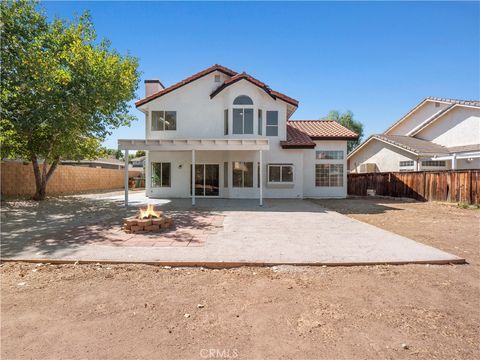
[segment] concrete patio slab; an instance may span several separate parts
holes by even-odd
[[[123,208],[123,196],[119,193],[58,198],[37,204],[27,202],[23,204],[7,203],[2,208],[2,260],[143,262],[182,265],[226,265],[257,264],[261,265],[288,264],[333,265],[425,263],[461,263],[465,261],[456,256],[328,210],[308,200],[266,200],[264,207],[259,207],[256,200],[198,199],[196,208],[192,208],[188,199],[162,200],[146,199],[143,193],[130,194],[131,208]],[[131,215],[148,202],[174,217],[187,219],[172,234],[162,234],[156,239],[151,236],[135,239],[118,231],[122,218]],[[204,222],[208,223],[208,228],[202,228]]]

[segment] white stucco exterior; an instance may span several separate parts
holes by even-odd
[[[348,171],[353,172],[371,172],[408,171],[463,169],[480,169],[480,103],[475,101],[466,101],[428,98],[413,109],[405,116],[380,135],[374,135],[362,144],[348,156]],[[413,142],[409,138],[420,140],[424,142],[420,150],[413,149]],[[414,161],[413,167],[405,166],[401,167],[400,163],[406,161]],[[426,151],[428,144],[436,145],[436,151]],[[428,161],[440,161],[444,166],[433,166]]]
[[[193,157],[196,165],[203,164],[218,164],[219,176],[219,190],[218,197],[231,198],[259,198],[261,190],[264,198],[302,198],[345,197],[347,193],[346,140],[315,140],[315,148],[283,148],[281,142],[287,140],[287,121],[292,109],[292,105],[278,97],[274,98],[263,89],[246,80],[240,80],[226,87],[212,98],[211,93],[230,77],[220,71],[214,71],[159,97],[140,105],[138,109],[145,114],[146,128],[145,140],[146,158],[145,174],[146,180],[146,196],[156,198],[190,198],[192,185],[191,172]],[[253,100],[253,106],[247,105],[243,107],[253,109],[253,134],[232,134],[233,125],[232,112],[234,99],[244,94]],[[343,164],[343,181],[341,186],[316,186],[316,175],[315,164]],[[253,163],[253,187],[233,187],[233,162],[242,162]],[[176,130],[152,131],[152,111],[176,111]],[[288,183],[269,183],[268,178],[268,164],[280,164],[293,166],[293,181]],[[170,163],[170,186],[154,186],[152,179],[152,167],[153,163]],[[211,139],[244,139],[245,143],[234,148],[228,144],[222,145],[222,150],[215,150],[215,145],[206,150],[191,144],[193,139],[204,141]],[[278,111],[278,136],[266,136],[267,111]],[[317,150],[334,150],[343,152],[343,159],[335,160],[317,160],[315,155]],[[267,150],[254,150],[253,144],[250,148],[248,142],[252,139],[268,139]],[[152,143],[157,144],[156,150],[161,148],[157,140],[171,140],[168,151],[148,150]],[[260,151],[262,151],[262,184],[258,182],[259,177]],[[228,134],[225,134],[224,111],[228,109]],[[183,145],[180,151],[174,149],[181,141]],[[262,113],[262,122],[259,126],[259,109]],[[130,140],[121,140],[126,144]],[[192,150],[185,150],[189,145]]]

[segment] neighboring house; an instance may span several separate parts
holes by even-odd
[[[386,130],[383,134],[373,135],[348,155],[348,168],[350,172],[358,173],[371,172],[410,171],[457,169],[480,169],[480,101],[470,101],[428,97]]]
[[[272,89],[262,82],[245,73],[238,73],[216,64],[166,89],[159,81],[146,80],[146,97],[136,103],[137,108],[146,115],[146,139],[132,140],[119,140],[119,150],[146,150],[146,194],[150,197],[191,197],[194,204],[196,197],[251,198],[264,198],[345,197],[347,193],[346,182],[346,152],[348,140],[357,139],[358,135],[333,121],[305,120],[289,120],[298,106],[298,101]],[[194,172],[192,177],[192,163]]]
[[[131,166],[133,169],[142,171],[143,172],[144,170],[146,158],[146,156],[142,156],[134,158],[133,158],[130,160]]]
[[[115,158],[99,158],[94,160],[61,160],[61,164],[64,165],[78,166],[98,168],[113,169],[124,169],[125,165],[124,162]]]

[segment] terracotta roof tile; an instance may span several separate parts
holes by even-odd
[[[315,142],[312,140],[354,140],[358,138],[357,134],[341,125],[333,120],[293,120],[291,121],[287,121],[287,140],[280,143],[283,148],[311,148],[315,147]]]
[[[147,97],[136,102],[135,105],[137,107],[166,94],[181,87],[198,79],[215,71],[219,71],[227,75],[232,76],[238,74],[232,70],[217,64],[212,66],[189,77],[171,86],[153,94]]]
[[[294,127],[287,124],[287,140],[279,142],[283,148],[314,148],[315,144],[311,138],[307,134],[300,130]]]
[[[224,89],[229,86],[241,80],[245,80],[257,86],[263,90],[274,99],[278,98],[294,106],[298,106],[299,102],[296,100],[286,95],[279,92],[273,90],[267,85],[259,80],[244,72],[232,77],[224,81],[225,82],[209,95],[212,99],[214,97]]]
[[[292,120],[287,122],[287,124],[295,128],[304,132],[314,140],[332,139],[349,140],[354,140],[358,138],[358,134],[345,127],[341,125],[337,122],[333,120]]]

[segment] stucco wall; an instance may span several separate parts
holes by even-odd
[[[375,163],[377,167],[376,172],[399,171],[399,162],[402,161],[416,160],[416,156],[383,142],[373,139],[373,140],[356,153],[349,158],[348,162],[349,170],[355,172],[360,172],[360,165],[366,163]]]
[[[77,166],[59,165],[47,184],[47,195],[69,194],[103,190],[123,189],[124,185],[124,170],[83,167]],[[2,196],[33,196],[35,192],[35,180],[32,165],[8,161],[1,163],[1,192]],[[129,171],[129,176],[136,176],[142,173],[139,171]]]
[[[346,196],[346,177],[342,188],[315,188],[315,154],[313,150],[291,149],[282,149],[279,142],[286,139],[287,104],[281,100],[272,98],[261,89],[247,81],[241,80],[228,87],[211,99],[210,94],[220,84],[214,82],[214,76],[222,73],[214,72],[148,103],[142,107],[149,115],[151,111],[165,110],[177,112],[177,123],[175,131],[151,131],[151,116],[146,115],[146,139],[247,138],[269,138],[270,150],[263,152],[263,197],[268,198],[301,198],[306,194],[317,197]],[[196,151],[196,163],[219,164],[220,182],[220,197],[241,198],[256,198],[260,195],[257,183],[257,166],[259,159],[258,151]],[[191,152],[151,152],[147,153],[146,179],[147,195],[153,197],[190,197],[190,184]],[[233,128],[232,119],[233,100],[240,95],[247,95],[253,100],[254,126],[254,134],[235,135],[231,134]],[[235,161],[254,162],[254,188],[232,188],[232,163]],[[294,185],[272,185],[267,182],[267,166],[274,163],[289,164],[294,165]],[[171,187],[161,188],[151,188],[151,162],[171,162]],[[266,136],[266,111],[278,111],[278,136]],[[342,149],[346,152],[346,141],[327,142],[323,149]],[[229,135],[224,135],[224,109],[228,109],[229,117]],[[228,163],[229,186],[224,188],[224,163]],[[262,109],[262,135],[258,135],[258,109]],[[306,183],[309,191],[303,189]],[[307,153],[308,159],[303,159]]]
[[[347,165],[346,161],[347,151],[347,145],[346,141],[315,141],[316,145],[315,149],[308,149],[304,150],[303,162],[304,166],[304,197],[317,198],[342,197],[346,197],[347,193]],[[315,164],[344,164],[343,185],[342,187],[317,187],[315,184]],[[342,150],[344,153],[344,160],[316,160],[316,151],[321,151],[323,150]]]
[[[480,110],[474,108],[458,107],[453,109],[417,134],[416,137],[437,143],[448,147],[477,144],[480,144]]]
[[[151,116],[146,117],[146,139],[184,139],[207,138],[250,138],[265,137],[266,110],[278,111],[279,120],[278,137],[268,137],[272,143],[277,143],[286,138],[286,124],[287,104],[281,100],[275,100],[258,87],[244,80],[239,81],[228,87],[211,99],[210,94],[219,84],[214,82],[214,76],[220,72],[214,72],[161,97],[152,101],[145,105],[149,112],[161,110],[177,111],[177,123],[175,131],[151,131]],[[231,134],[233,128],[232,121],[232,108],[233,100],[240,95],[247,95],[254,101],[254,134],[238,135]],[[224,135],[224,109],[229,109],[229,135]],[[262,136],[258,136],[258,109],[262,109],[263,115],[263,127]]]
[[[435,102],[427,101],[427,102],[407,117],[400,123],[396,126],[385,133],[391,135],[407,135],[410,131],[414,129],[426,120],[436,113],[439,112],[451,104],[442,103],[438,102],[438,107]]]
[[[258,151],[196,151],[195,160],[196,164],[219,164],[220,183],[220,197],[237,198],[256,198],[260,195],[257,183],[259,156]],[[303,173],[302,150],[280,150],[276,151],[263,151],[263,197],[268,198],[301,198],[303,194]],[[149,163],[156,162],[170,162],[172,167],[171,180],[172,187],[156,188],[151,188],[151,164],[146,168],[147,177],[146,186],[147,195],[151,197],[190,197],[190,183],[191,151],[177,152],[155,152],[151,151],[148,155]],[[294,186],[267,185],[267,166],[274,163],[292,164],[294,168]],[[232,188],[232,166],[233,161],[254,162],[253,170],[254,188]],[[224,187],[224,162],[228,164],[228,188]]]

